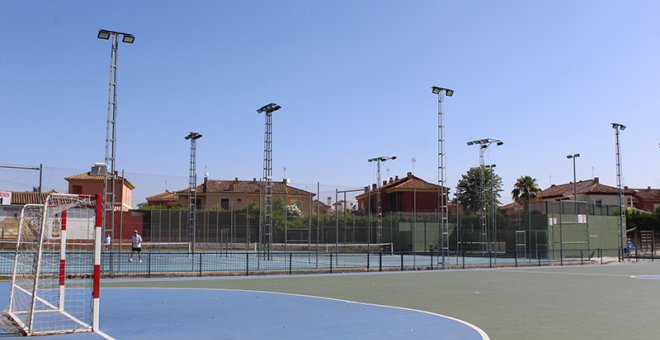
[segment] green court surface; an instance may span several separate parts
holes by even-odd
[[[236,289],[288,293],[332,298],[401,307],[441,314],[468,322],[482,329],[493,339],[660,339],[660,275],[660,263],[618,263],[602,265],[433,271],[285,276],[237,277],[187,279],[161,279],[122,281],[105,280],[103,287],[162,287]],[[256,304],[252,308],[258,309],[260,305]]]

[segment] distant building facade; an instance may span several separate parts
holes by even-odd
[[[441,186],[427,182],[415,176],[409,171],[406,177],[402,178],[396,177],[390,178],[382,183],[380,190],[382,212],[437,212],[439,205],[439,195],[441,191]],[[377,211],[377,203],[378,189],[375,183],[370,187],[365,187],[364,192],[356,197],[359,211],[365,213]],[[449,188],[442,188],[443,193],[447,198],[449,193]]]
[[[107,168],[105,164],[97,163],[92,166],[91,171],[70,176],[65,178],[68,182],[68,193],[75,194],[98,195],[102,195],[104,191],[104,178]],[[114,178],[115,210],[122,211],[129,211],[132,207],[132,190],[136,188],[130,181],[119,176],[115,171]]]
[[[232,180],[211,180],[205,177],[204,182],[196,187],[197,209],[204,209],[243,210],[251,204],[261,204],[263,187],[264,183],[255,178],[250,181],[236,179]],[[324,204],[314,200],[315,194],[289,185],[287,179],[280,181],[272,182],[272,199],[285,201],[287,205],[296,204],[303,214],[316,214],[318,208],[326,209]],[[158,205],[168,206],[178,201],[184,208],[190,205],[190,192],[187,188],[173,192],[167,192],[147,197],[147,204],[151,206]]]

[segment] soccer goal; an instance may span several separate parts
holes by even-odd
[[[27,335],[36,335],[98,331],[99,311],[100,266],[101,244],[101,208],[100,197],[64,194],[52,194],[47,197],[45,204],[28,204],[23,207],[19,226],[9,305],[6,315],[17,324],[21,332]]]

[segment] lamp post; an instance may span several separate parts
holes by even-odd
[[[106,130],[105,159],[106,170],[104,174],[104,182],[102,202],[103,208],[102,224],[104,229],[104,234],[109,232],[114,239],[114,219],[115,197],[115,177],[116,139],[117,101],[118,44],[120,36],[123,43],[134,44],[135,36],[131,34],[101,29],[98,33],[97,37],[102,40],[111,40],[111,51],[108,105]],[[110,222],[106,221],[109,213]]]
[[[477,145],[479,146],[480,168],[480,205],[479,209],[481,232],[482,232],[481,236],[482,252],[485,253],[487,248],[486,247],[488,241],[487,236],[487,224],[486,209],[485,194],[484,171],[485,167],[484,162],[484,155],[487,148],[492,144],[499,146],[504,145],[501,140],[490,138],[481,139],[467,142],[467,146]]]
[[[491,174],[490,188],[491,202],[491,219],[492,217],[491,225],[491,229],[492,237],[491,235],[492,245],[491,249],[497,254],[497,249],[496,245],[497,237],[497,229],[496,212],[495,201],[496,203],[494,188],[494,169],[496,166],[496,164],[492,164],[488,165],[485,165],[485,168],[489,169]],[[495,255],[495,260],[497,257]]]
[[[384,156],[375,157],[367,160],[369,162],[377,162],[377,238],[376,243],[380,244],[382,241],[382,214],[381,191],[381,163],[382,163],[388,160],[394,160],[398,157],[395,156],[387,157]]]
[[[438,182],[439,190],[438,195],[439,210],[438,208],[439,218],[439,242],[443,267],[445,262],[445,256],[448,255],[449,248],[448,225],[448,190],[445,190],[446,186],[445,142],[444,127],[444,123],[443,119],[444,113],[444,96],[453,96],[454,91],[450,89],[433,86],[432,93],[438,95]]]
[[[203,136],[196,132],[190,132],[185,138],[185,140],[190,140],[191,146],[190,152],[189,173],[189,249],[189,253],[195,253],[196,231],[196,209],[197,205],[196,184],[196,141]]]
[[[566,155],[567,159],[572,159],[573,167],[573,191],[575,203],[576,216],[578,213],[577,198],[577,194],[576,173],[576,158],[580,157],[580,153],[578,153],[570,155]]]
[[[272,113],[282,108],[280,105],[274,103],[270,103],[256,110],[259,113],[264,113],[265,117],[264,153],[263,168],[264,194],[264,199],[263,220],[264,226],[262,235],[260,235],[262,249],[266,255],[270,258],[270,247],[272,243]]]
[[[624,242],[625,228],[624,194],[624,190],[622,180],[622,162],[621,158],[619,137],[620,131],[625,130],[626,126],[622,124],[616,123],[610,124],[615,131],[616,164],[617,169],[617,173],[618,201],[620,210],[619,215],[619,228],[620,250],[620,258],[623,259],[623,250],[625,246]]]

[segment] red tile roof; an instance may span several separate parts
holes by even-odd
[[[660,200],[660,189],[655,189],[648,187],[649,188],[641,189],[633,189],[634,191],[634,196],[635,196],[646,201],[649,201]]]
[[[196,188],[198,194],[203,193],[259,193],[263,185],[262,181],[251,180],[253,181],[243,181],[235,179],[236,180],[206,180],[204,184],[199,184]],[[286,194],[293,195],[316,196],[313,193],[291,186],[280,181],[272,182],[272,194]],[[187,188],[175,192],[176,194],[183,195],[187,195],[189,189]],[[205,184],[207,188],[203,188]]]
[[[147,202],[148,201],[178,201],[178,197],[175,193],[167,191],[166,192],[160,193],[152,196],[146,197]]]
[[[50,191],[48,192],[43,192],[40,194],[37,192],[12,192],[11,201],[12,205],[39,204],[44,204],[48,195],[52,193],[56,193],[56,191]]]
[[[584,180],[576,182],[577,194],[606,195],[614,195],[618,194],[618,188],[599,183],[598,177],[594,179]],[[574,186],[572,182],[565,184],[553,185],[537,194],[537,198],[546,200],[554,198],[557,199],[568,198],[573,195]],[[629,189],[624,189],[624,194],[629,195],[633,194],[633,190]]]
[[[74,180],[93,181],[104,181],[104,175],[93,175],[89,172],[85,172],[78,174],[74,175],[64,178],[68,181]],[[135,189],[135,186],[131,182],[124,178],[124,184],[131,190]],[[114,177],[116,182],[122,182],[122,177],[117,174],[116,173]]]

